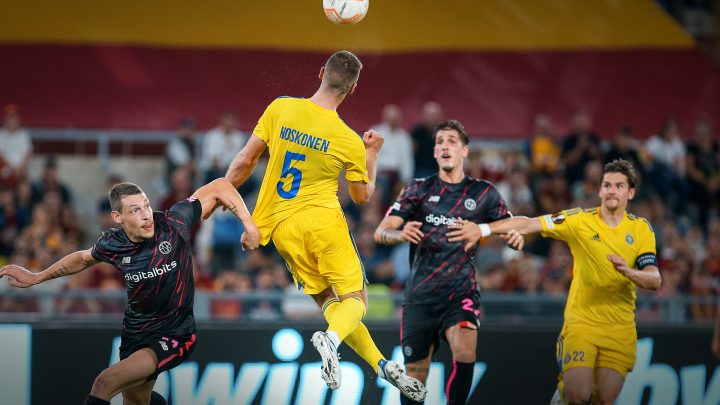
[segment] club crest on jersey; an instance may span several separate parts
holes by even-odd
[[[634,236],[633,238],[632,234],[628,233],[625,239],[628,244],[631,245],[634,243]]]
[[[477,205],[476,201],[472,199],[469,198],[464,201],[464,205],[466,209],[472,211],[476,209]]]
[[[162,254],[166,254],[170,253],[172,249],[172,245],[167,241],[162,241],[159,245],[159,250]]]
[[[565,221],[566,217],[564,213],[561,213],[554,215],[550,218],[553,223],[558,225],[563,223]]]

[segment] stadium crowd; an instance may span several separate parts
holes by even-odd
[[[720,277],[720,148],[710,120],[700,117],[695,123],[680,123],[669,117],[654,134],[634,134],[630,126],[620,126],[613,135],[595,133],[590,115],[580,112],[573,117],[571,132],[556,134],[550,117],[538,113],[522,147],[489,148],[472,142],[467,163],[467,174],[493,182],[514,214],[531,216],[557,212],[568,207],[597,207],[602,165],[619,157],[633,162],[642,181],[629,211],[648,219],[655,229],[663,284],[655,294],[660,297],[690,296],[711,298],[716,294]],[[97,238],[96,228],[112,226],[109,204],[103,196],[97,204],[97,227],[82,223],[77,217],[72,188],[59,179],[57,157],[44,155],[42,174],[37,178],[28,178],[28,163],[33,156],[31,134],[21,127],[19,109],[11,104],[3,109],[3,127],[0,131],[0,264],[13,263],[32,269],[43,269],[68,253],[80,249]],[[271,245],[251,252],[242,252],[239,241],[243,226],[231,215],[218,211],[196,231],[195,253],[196,288],[200,291],[248,293],[257,299],[238,301],[221,295],[210,302],[210,312],[215,319],[261,319],[321,317],[313,303],[297,292],[279,255]],[[432,128],[445,117],[440,105],[430,101],[423,106],[423,120],[406,131],[400,107],[391,104],[382,109],[380,124],[372,127],[386,137],[378,163],[378,190],[370,203],[360,207],[352,203],[346,190],[340,189],[339,196],[373,291],[385,293],[401,290],[409,272],[408,245],[390,247],[375,244],[372,234],[400,189],[413,178],[434,174]],[[505,292],[565,296],[572,274],[572,259],[565,244],[550,239],[528,237],[524,251],[510,250],[499,237],[484,240],[476,256],[478,281],[483,292]],[[177,135],[167,144],[166,155],[168,193],[153,206],[163,211],[189,195],[196,186],[220,176],[248,137],[237,129],[237,117],[231,112],[224,112],[217,127],[200,136],[194,118],[181,119]],[[57,279],[41,287],[55,291],[93,290],[98,291],[125,291],[122,275],[109,265],[102,264],[67,279]],[[54,310],[59,313],[101,314],[122,312],[122,301],[74,296],[57,299]],[[39,301],[30,297],[0,297],[0,312],[38,312]],[[714,320],[716,308],[710,301],[694,300],[687,309],[687,319]],[[251,208],[260,182],[252,178],[240,190]],[[110,174],[107,181],[108,188],[122,180],[143,181]],[[282,300],[261,299],[266,292],[284,293]],[[393,311],[393,304],[378,300],[372,305]]]

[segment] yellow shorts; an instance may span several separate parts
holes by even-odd
[[[309,207],[300,214],[286,220],[277,225],[272,235],[272,239],[278,251],[285,260],[298,288],[303,288],[306,294],[317,294],[332,286],[339,296],[364,289],[366,282],[365,272],[341,208]]]
[[[615,370],[625,377],[635,366],[636,356],[637,333],[635,327],[611,327],[595,328],[582,325],[574,325],[570,327],[564,325],[556,346],[556,356],[560,372],[561,373],[575,367],[606,368]]]

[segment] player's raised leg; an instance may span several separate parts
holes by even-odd
[[[91,389],[91,391],[86,400],[84,405],[92,405],[109,404],[109,402],[114,396],[123,391],[144,385],[146,379],[156,371],[158,365],[158,361],[154,352],[148,348],[143,348],[133,353],[129,357],[102,371],[96,378]],[[149,389],[152,390],[152,384]]]

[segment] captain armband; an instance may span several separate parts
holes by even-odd
[[[652,265],[657,267],[657,256],[653,253],[643,253],[637,257],[635,264],[637,269],[641,270],[645,267]]]

